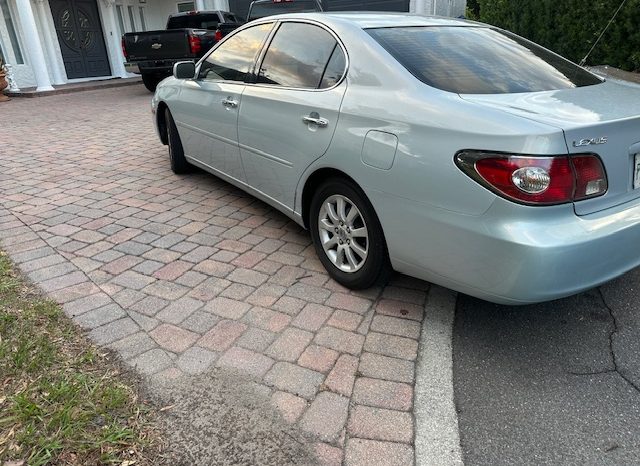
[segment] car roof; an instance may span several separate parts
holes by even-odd
[[[422,15],[418,14],[402,13],[376,12],[362,12],[334,12],[312,13],[293,13],[278,15],[280,19],[304,19],[317,20],[329,24],[334,22],[354,24],[363,29],[370,28],[395,27],[430,26],[487,26],[483,24],[466,20],[447,17]]]

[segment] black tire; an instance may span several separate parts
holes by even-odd
[[[151,92],[155,92],[156,88],[160,81],[161,81],[165,78],[152,74],[143,74],[141,75],[144,86]]]
[[[174,121],[168,107],[165,111],[165,119],[167,131],[168,151],[169,149],[170,164],[172,171],[177,174],[183,174],[191,171],[191,166],[185,158],[182,144]]]
[[[341,178],[332,178],[323,183],[316,191],[311,202],[309,224],[313,241],[318,257],[332,278],[343,286],[352,289],[362,289],[387,282],[392,271],[389,259],[384,235],[378,218],[371,204],[362,190],[351,181]],[[365,241],[368,252],[359,269],[352,271],[343,271],[332,261],[322,245],[321,235],[319,227],[319,217],[325,203],[336,196],[342,196],[352,203],[359,212],[368,233],[366,240],[358,239],[356,241]],[[339,239],[337,232],[334,238]],[[325,238],[333,238],[333,236],[325,236]],[[325,234],[329,231],[324,228]],[[346,256],[342,257],[346,260]]]

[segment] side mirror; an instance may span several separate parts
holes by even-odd
[[[196,67],[194,62],[188,61],[181,61],[183,62],[178,62],[174,64],[173,71],[173,76],[178,79],[191,79],[195,77],[195,73]]]

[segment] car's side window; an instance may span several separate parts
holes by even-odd
[[[296,88],[315,89],[319,87],[326,67],[337,44],[333,36],[327,31],[320,27],[305,23],[288,22],[282,24],[276,33],[266,53],[260,68],[257,82]]]
[[[337,43],[325,70],[319,88],[328,88],[337,84],[342,78],[345,72],[346,64],[346,58],[342,49]]]
[[[199,72],[198,79],[207,80],[217,80],[238,81],[243,82],[253,66],[257,54],[266,38],[273,27],[273,23],[265,23],[248,28],[236,34],[228,39],[206,57],[202,63]]]

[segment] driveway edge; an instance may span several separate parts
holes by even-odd
[[[458,420],[454,400],[452,351],[452,329],[454,321],[457,294],[447,289],[432,285],[428,294],[420,343],[420,351],[417,363],[414,408],[416,424],[415,452],[417,465],[458,466],[463,464],[458,425]]]

